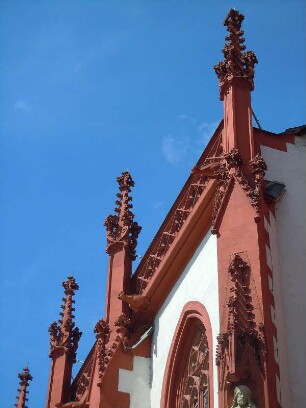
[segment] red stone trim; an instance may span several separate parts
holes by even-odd
[[[194,325],[203,325],[206,331],[206,335],[208,343],[209,353],[209,406],[214,407],[213,382],[213,346],[212,331],[209,316],[204,305],[196,301],[190,301],[184,306],[174,334],[167,361],[165,371],[162,390],[161,401],[161,408],[174,408],[173,402],[175,399],[172,387],[176,383],[177,378],[181,378],[183,367],[178,363],[182,360],[182,356],[184,353],[184,348],[189,338],[190,334]]]
[[[256,128],[253,128],[254,134],[254,140],[256,151],[260,152],[260,145],[267,147],[277,150],[287,152],[287,144],[295,144],[295,134],[292,132],[287,132],[278,134],[271,132],[260,130]]]
[[[273,292],[271,292],[269,285],[269,276],[273,278],[273,272],[268,265],[266,253],[266,246],[270,247],[270,241],[268,232],[265,228],[264,221],[258,225],[258,234],[259,238],[258,242],[259,246],[260,258],[261,280],[262,284],[263,314],[265,323],[266,343],[266,368],[268,373],[265,386],[269,391],[267,392],[270,405],[279,408],[280,406],[277,399],[277,393],[275,379],[276,376],[280,377],[280,372],[278,363],[275,359],[273,337],[277,338],[277,330],[275,324],[272,319],[271,312],[271,306],[275,307],[274,296]],[[269,209],[266,205],[263,214],[263,218],[265,217],[270,225],[269,214]]]
[[[264,227],[264,218],[268,216],[268,207],[261,196],[260,201],[260,221],[256,224],[253,220],[253,215],[243,191],[235,185],[228,205],[219,228],[218,247],[218,253],[220,320],[220,333],[226,332],[226,315],[228,294],[228,267],[231,254],[238,252],[246,252],[251,270],[251,293],[253,304],[254,321],[258,327],[263,321],[264,327],[266,347],[265,364],[265,373],[264,377],[256,367],[256,360],[251,364],[253,372],[249,385],[253,393],[255,401],[260,405],[275,408],[279,406],[276,395],[275,377],[279,372],[278,366],[274,359],[273,338],[277,333],[271,317],[271,305],[274,305],[273,295],[269,288],[268,275],[273,275],[267,264],[266,251],[266,246],[269,242],[268,235]],[[238,383],[248,385],[247,381],[242,379],[231,385],[225,385],[219,392],[220,397],[219,404],[220,408],[228,407],[232,400],[233,387]],[[238,207],[240,216],[236,215]]]

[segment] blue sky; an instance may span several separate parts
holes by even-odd
[[[84,333],[80,343],[78,358],[84,360],[94,340],[93,327],[104,311],[107,258],[105,251],[105,231],[102,224],[107,215],[113,212],[117,185],[115,179],[123,170],[130,170],[135,181],[133,193],[135,218],[144,227],[139,239],[138,254],[143,254],[216,126],[222,118],[222,104],[218,98],[218,82],[212,67],[221,59],[226,32],[222,24],[227,11],[234,6],[246,16],[244,26],[247,48],[255,52],[259,61],[256,71],[256,88],[252,95],[253,107],[264,129],[278,132],[305,122],[305,7],[302,0],[216,1],[180,0],[114,1],[72,0],[26,1],[2,0],[0,7],[1,15],[1,97],[0,101],[1,163],[2,172],[1,197],[2,216],[1,231],[2,244],[1,255],[1,384],[5,386],[0,395],[0,406],[13,406],[18,386],[17,374],[28,363],[34,379],[30,387],[29,408],[41,408],[45,402],[49,370],[49,324],[58,318],[62,294],[61,282],[72,273],[81,287],[76,297],[76,323]]]

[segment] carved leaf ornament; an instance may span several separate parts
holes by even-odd
[[[233,148],[230,152],[223,155],[220,159],[219,166],[215,172],[214,177],[217,181],[217,188],[214,199],[212,218],[212,233],[214,234],[218,233],[218,229],[220,224],[222,211],[224,210],[225,203],[231,187],[235,181],[238,182],[246,195],[255,211],[254,221],[258,223],[261,219],[260,212],[260,201],[262,194],[263,184],[263,180],[267,167],[262,157],[258,153],[249,163],[249,173],[247,178],[241,167],[243,163],[242,158],[237,148]]]

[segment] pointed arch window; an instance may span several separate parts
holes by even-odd
[[[209,408],[213,407],[212,376],[211,329],[209,319],[205,307],[198,302],[189,302],[185,306],[175,332],[167,363],[163,386],[162,403],[162,408]]]
[[[182,373],[178,386],[178,402],[177,407],[182,408],[209,408],[209,350],[204,326],[197,325],[197,326],[192,335],[190,344],[186,351],[187,351],[186,359],[182,361],[184,367]]]

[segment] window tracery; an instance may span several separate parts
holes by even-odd
[[[196,326],[185,357],[182,362],[183,366],[181,377],[178,384],[178,391],[177,408],[209,408],[209,349],[205,329],[201,324]]]
[[[212,329],[208,313],[204,305],[196,301],[190,301],[184,306],[173,337],[166,365],[161,398],[161,408],[212,408],[214,404],[212,349]]]

